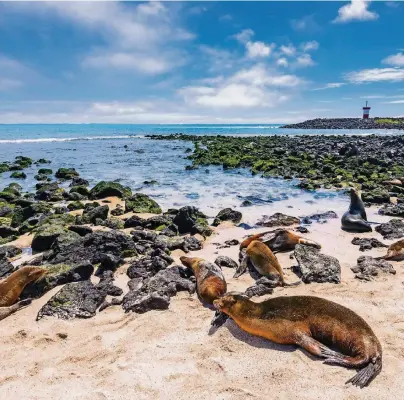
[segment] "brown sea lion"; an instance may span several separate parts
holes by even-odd
[[[30,299],[25,299],[8,307],[0,307],[0,320],[4,319],[10,315],[23,308],[24,308],[30,304],[31,304],[32,300]]]
[[[325,358],[325,363],[359,369],[358,373],[346,382],[361,387],[368,385],[382,369],[382,351],[380,343],[370,327],[363,319],[351,310],[336,303],[321,298],[310,296],[292,296],[272,298],[260,303],[253,302],[246,295],[234,292],[229,292],[219,299],[215,300],[214,305],[216,309],[230,316],[240,328],[251,334],[262,337],[279,344],[297,345],[314,355]],[[327,346],[333,347],[341,352],[332,350]]]
[[[183,256],[180,259],[183,265],[192,269],[197,281],[197,292],[202,301],[208,304],[213,304],[213,301],[223,295],[227,289],[227,285],[220,267],[203,259]]]
[[[364,204],[359,193],[355,189],[351,188],[350,191],[350,206],[348,211],[344,213],[341,219],[341,223],[342,229],[353,232],[372,232],[372,227],[367,221],[367,217],[365,209]]]
[[[269,231],[253,235],[245,239],[240,245],[240,250],[247,248],[252,241],[257,240],[262,242],[268,246],[273,252],[278,252],[294,250],[295,246],[298,244],[302,244],[306,245],[320,249],[321,245],[313,241],[299,236],[289,231],[282,229],[278,229],[273,231]]]
[[[36,267],[27,266],[19,269],[11,274],[6,278],[0,281],[0,307],[7,307],[11,306],[16,303],[21,294],[24,289],[29,283],[37,281],[41,279],[46,275],[48,271],[42,268]]]
[[[282,268],[278,260],[269,247],[262,242],[256,240],[251,242],[247,248],[245,256],[234,274],[234,278],[237,278],[245,272],[247,268],[248,262],[251,262],[257,272],[263,276],[278,281],[280,286],[295,286],[301,283],[301,280],[294,283],[287,283],[285,282]]]
[[[382,259],[396,261],[400,261],[404,260],[404,239],[402,239],[390,245],[385,256],[381,257],[377,259]]]

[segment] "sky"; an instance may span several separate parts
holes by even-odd
[[[0,2],[0,123],[139,123],[175,124],[208,123],[290,123],[318,117],[360,117],[366,99],[372,107],[370,116],[404,116],[404,3],[355,0],[351,2],[230,2],[67,2]]]

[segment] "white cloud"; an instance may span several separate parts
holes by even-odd
[[[338,15],[333,22],[336,23],[343,23],[353,21],[355,20],[360,21],[366,21],[375,20],[380,16],[376,13],[368,10],[369,2],[364,0],[352,0],[351,3],[345,5],[341,7],[338,11]]]
[[[267,45],[263,42],[258,41],[254,42],[248,41],[246,44],[247,53],[247,57],[251,58],[264,57],[268,57],[271,53],[275,46],[274,44]]]
[[[272,107],[289,99],[289,93],[284,90],[280,91],[280,89],[292,89],[304,83],[299,77],[292,75],[284,75],[270,70],[262,64],[258,64],[250,68],[241,70],[226,79],[220,79],[216,83],[209,86],[188,86],[179,90],[179,94],[184,98],[186,103],[206,107],[215,108],[213,107],[228,108],[234,107],[241,108],[266,107]]]
[[[404,100],[394,100],[396,101],[384,102],[382,103],[386,104],[404,104]]]
[[[302,55],[301,55],[296,58],[296,62],[293,64],[297,67],[306,67],[315,65],[315,62],[314,62],[309,54],[304,54]]]
[[[296,52],[296,48],[291,44],[290,44],[287,46],[284,45],[280,46],[280,51],[287,56],[293,56]]]
[[[248,42],[254,35],[255,34],[253,30],[249,29],[245,29],[243,30],[237,34],[234,35],[234,38],[239,41],[239,42],[244,44]]]
[[[357,84],[362,83],[375,82],[390,81],[395,82],[404,80],[404,69],[398,68],[375,68],[373,69],[363,69],[365,70],[351,72],[345,75],[345,77],[349,82]]]
[[[338,88],[346,84],[344,83],[338,82],[336,83],[329,83],[324,86],[314,89],[313,90],[313,91],[329,89]]]
[[[301,47],[304,52],[315,50],[317,50],[319,47],[319,43],[317,41],[313,40],[314,41],[311,41],[304,43],[301,44]]]
[[[400,52],[394,55],[391,55],[386,58],[382,60],[382,63],[390,65],[399,67],[403,67],[404,65],[404,53],[402,52]]]
[[[290,21],[291,28],[297,31],[315,32],[320,30],[321,29],[319,25],[317,23],[314,18],[314,15],[307,15],[300,19],[294,19]]]
[[[278,59],[276,63],[278,66],[287,67],[288,65],[288,60],[286,58],[282,57]]]

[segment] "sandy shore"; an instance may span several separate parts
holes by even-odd
[[[376,256],[386,253],[384,248],[362,253],[350,242],[356,234],[342,232],[339,219],[322,224],[313,223],[307,237],[323,244],[322,252],[339,258],[342,269],[342,284],[312,284],[289,288],[277,288],[273,295],[317,295],[337,302],[354,310],[369,323],[382,343],[383,351],[383,371],[369,387],[362,390],[343,383],[354,375],[355,371],[327,365],[292,346],[281,346],[245,333],[230,321],[214,333],[210,332],[211,310],[202,306],[196,296],[183,293],[172,299],[169,310],[151,312],[141,315],[131,313],[126,315],[120,306],[111,307],[89,320],[62,321],[50,318],[36,322],[35,317],[42,305],[61,288],[56,288],[27,308],[0,322],[2,370],[0,377],[0,399],[78,399],[82,400],[125,399],[307,399],[387,399],[400,398],[404,390],[404,302],[403,293],[404,273],[403,262],[393,262],[397,275],[381,275],[371,282],[363,282],[355,279],[350,267],[356,264],[356,259],[363,254]],[[238,259],[238,246],[218,250],[216,244],[232,238],[240,240],[246,235],[260,230],[247,231],[222,225],[197,255],[213,262],[218,254]],[[237,280],[232,278],[234,270],[224,269],[229,290],[244,290],[254,282],[247,273]],[[289,268],[296,262],[285,252],[278,257],[290,282],[297,279]],[[116,274],[116,284],[127,291],[124,265]],[[287,214],[299,216],[308,210],[297,207],[287,210]],[[369,211],[369,220],[380,221],[388,220]],[[374,232],[360,235],[382,239],[380,235]],[[325,211],[330,208],[316,209],[312,206],[313,211]],[[331,206],[340,216],[342,210]],[[174,252],[176,262],[181,254]]]

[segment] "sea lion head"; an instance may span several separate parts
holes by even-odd
[[[247,300],[249,300],[248,296],[244,293],[238,292],[228,292],[218,299],[214,300],[213,304],[216,309],[223,312],[227,314],[230,313],[236,309]]]
[[[181,256],[180,259],[181,263],[185,266],[191,268],[192,268],[192,266],[197,259],[193,257]]]
[[[28,275],[26,275],[30,282],[37,282],[44,278],[48,273],[49,271],[43,268],[35,267],[25,267],[21,269],[21,270]]]

